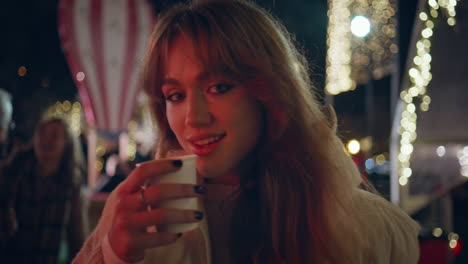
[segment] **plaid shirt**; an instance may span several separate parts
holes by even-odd
[[[58,263],[59,248],[63,239],[67,239],[73,248],[79,247],[83,239],[83,231],[80,210],[81,209],[79,188],[71,185],[67,187],[64,183],[56,181],[61,175],[56,175],[46,178],[36,175],[36,162],[34,158],[34,153],[31,151],[26,153],[22,153],[20,157],[8,167],[4,171],[1,176],[2,202],[6,201],[7,207],[14,208],[17,224],[17,230],[13,236],[9,237],[2,258],[7,263]],[[75,253],[76,249],[72,249],[71,256]]]

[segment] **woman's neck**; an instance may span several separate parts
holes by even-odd
[[[203,179],[204,183],[208,184],[212,184],[231,185],[239,185],[240,183],[240,178],[238,174],[231,173],[223,176],[212,178],[205,178]]]

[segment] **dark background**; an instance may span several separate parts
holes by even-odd
[[[22,1],[3,1],[0,10],[0,87],[5,88],[12,93],[14,100],[14,120],[16,124],[15,133],[26,140],[30,138],[32,131],[40,116],[42,111],[58,100],[77,100],[77,92],[60,45],[57,28],[57,14],[58,0],[26,0]],[[312,77],[318,88],[323,91],[326,48],[327,14],[327,0],[257,0],[256,2],[269,10],[284,23],[289,30],[296,36],[297,44],[304,49],[314,69]],[[335,107],[340,118],[341,133],[343,138],[361,137],[365,134],[365,90],[360,87],[353,92],[349,92],[335,97]],[[391,77],[387,77],[375,82],[376,121],[379,128],[377,132],[382,151],[386,151],[391,121],[390,91]],[[400,68],[404,67],[408,45],[410,39],[415,10],[417,5],[416,0],[399,0],[399,24]],[[152,0],[153,6],[157,12],[162,10],[175,3],[184,1],[168,0]],[[27,74],[21,78],[18,74],[19,66],[26,66]]]

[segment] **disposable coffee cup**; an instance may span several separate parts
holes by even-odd
[[[197,155],[184,155],[182,156],[173,156],[164,160],[182,160],[182,167],[178,170],[172,173],[171,173],[153,178],[149,183],[149,185],[162,184],[197,184],[196,161]],[[167,200],[158,204],[157,208],[166,208],[186,210],[199,210],[198,199],[194,197],[189,198],[183,198]],[[180,233],[192,230],[198,227],[198,223],[180,223],[176,224],[159,225],[157,231],[161,232]],[[157,227],[151,226],[147,228],[147,232],[155,232]]]

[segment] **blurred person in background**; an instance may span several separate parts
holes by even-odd
[[[0,161],[4,160],[7,157],[8,153],[9,139],[8,141],[9,135],[9,131],[11,127],[12,121],[12,114],[13,110],[11,96],[6,90],[0,88]]]
[[[3,243],[0,253],[0,259],[6,263],[68,263],[70,258],[74,256],[85,238],[87,230],[83,209],[81,195],[81,183],[84,171],[78,159],[77,145],[65,121],[57,118],[49,118],[41,121],[35,131],[32,145],[17,152],[0,169],[0,194],[2,202],[0,206],[0,239]]]

